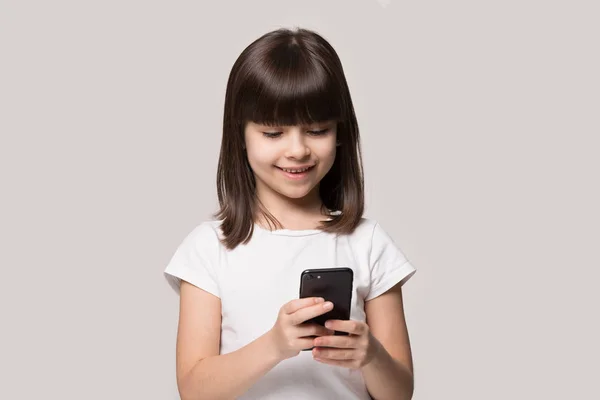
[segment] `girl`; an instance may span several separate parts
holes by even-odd
[[[220,210],[212,216],[217,219],[202,222],[182,241],[166,268],[164,276],[181,297],[176,349],[177,383],[181,399],[411,399],[413,391],[412,357],[403,309],[401,287],[416,270],[377,221],[363,217],[364,202],[362,164],[358,126],[343,69],[336,52],[324,38],[309,29],[279,29],[263,35],[246,48],[233,65],[226,89],[222,142],[217,175],[217,190]],[[324,326],[302,322],[330,311],[335,305],[318,298],[298,299],[300,278],[303,269],[349,266],[354,272],[351,320],[331,320]],[[334,330],[348,332],[347,336],[333,335]]]

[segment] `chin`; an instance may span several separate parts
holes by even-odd
[[[301,199],[307,196],[310,192],[311,191],[280,191],[280,195],[281,194],[286,197],[292,199]]]
[[[311,193],[312,189],[315,189],[312,187],[310,188],[298,188],[294,190],[289,190],[291,189],[285,190],[278,190],[279,193],[284,196],[291,199],[300,199],[305,197]]]

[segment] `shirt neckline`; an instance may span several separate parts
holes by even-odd
[[[254,227],[256,230],[264,232],[268,234],[283,236],[307,236],[326,233],[326,232],[320,229],[306,229],[296,230],[284,228],[285,229],[278,229],[272,230],[264,228],[257,223],[254,223]],[[338,211],[334,211],[329,213],[332,215],[338,215],[342,212]],[[332,218],[329,218],[330,221]]]
[[[283,236],[308,236],[322,233],[326,233],[319,229],[304,229],[300,230],[284,229],[279,229],[271,230],[264,228],[255,222],[253,227],[257,230],[264,232],[268,234]]]

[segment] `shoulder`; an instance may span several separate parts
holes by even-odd
[[[397,247],[394,240],[391,235],[382,225],[380,221],[372,218],[363,217],[355,229],[353,233],[349,235],[350,242],[357,248],[366,250],[371,255],[376,255],[382,251],[396,248]]]
[[[198,225],[197,228],[204,232],[204,234],[212,236],[219,238],[221,234],[222,234],[221,229],[222,220],[205,220]]]
[[[376,229],[380,229],[379,222],[375,219],[366,217],[362,217],[360,221],[354,230],[349,236],[353,239],[358,240],[371,240]]]
[[[360,252],[365,251],[369,253],[372,245],[373,235],[378,222],[374,219],[366,217],[362,217],[360,221],[351,233],[346,234],[346,239],[350,246],[356,251]]]
[[[195,225],[185,238],[183,243],[196,247],[200,248],[200,247],[204,248],[208,246],[212,247],[216,244],[220,244],[219,238],[220,236],[220,229],[221,221],[211,220],[205,220]]]

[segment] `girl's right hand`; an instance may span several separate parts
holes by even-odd
[[[270,332],[274,342],[275,348],[282,359],[290,358],[298,355],[303,349],[309,349],[313,347],[314,336],[321,336],[332,335],[334,331],[317,324],[303,324],[304,322],[327,312],[333,308],[332,302],[324,302],[324,298],[312,297],[307,298],[295,299],[282,306],[279,312],[277,320]]]

